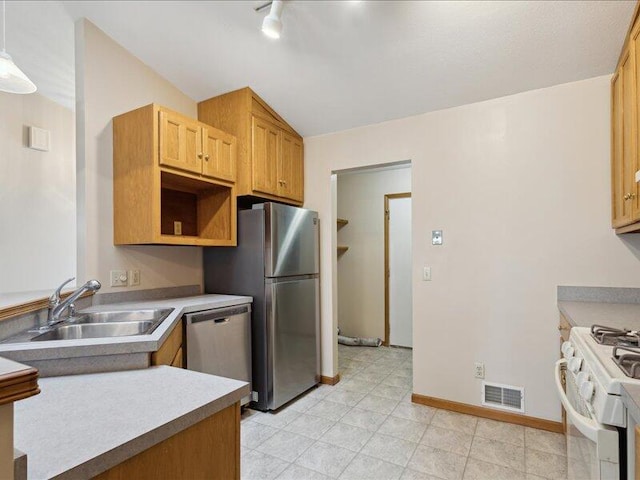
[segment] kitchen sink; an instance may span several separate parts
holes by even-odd
[[[69,340],[93,338],[107,338],[150,334],[173,312],[174,308],[156,309],[114,310],[90,312],[78,312],[72,317],[56,325],[35,329],[26,330],[4,340],[0,343],[19,343],[33,341]]]
[[[133,335],[148,334],[153,328],[157,324],[152,321],[117,321],[110,323],[91,323],[64,325],[58,327],[32,338],[32,341],[66,340],[92,338],[98,338],[128,336]]]
[[[166,318],[174,309],[151,309],[129,310],[120,310],[92,312],[79,312],[70,320],[74,324],[93,324],[131,322],[160,322]]]

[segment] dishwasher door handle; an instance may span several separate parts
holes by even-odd
[[[216,323],[224,323],[232,318],[240,316],[244,314],[250,314],[251,310],[249,305],[241,305],[243,306],[218,309],[214,309],[212,310],[185,314],[184,317],[187,324],[193,324],[202,322],[213,321]]]

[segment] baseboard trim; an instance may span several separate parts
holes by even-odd
[[[332,386],[337,384],[340,380],[340,374],[338,373],[337,375],[333,377],[323,376],[320,377],[320,382],[321,384],[332,385]]]
[[[534,428],[559,433],[563,433],[563,427],[562,423],[514,413],[496,410],[486,407],[477,406],[413,393],[411,402],[437,408],[476,416]]]

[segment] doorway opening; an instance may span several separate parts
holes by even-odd
[[[389,233],[384,213],[388,208],[387,202],[391,201],[391,208],[395,208],[393,197],[397,194],[410,196],[411,186],[411,162],[404,162],[372,166],[335,172],[334,200],[336,224],[334,230],[337,262],[334,266],[335,295],[333,300],[337,306],[337,324],[341,336],[370,340],[367,344],[372,345],[378,339],[387,346],[395,344],[394,330],[402,334],[401,328],[408,329],[410,340],[412,330],[411,307],[411,271],[403,282],[387,284],[388,264],[393,268],[396,260],[393,254],[387,259],[386,248]],[[402,327],[394,326],[394,297],[405,288],[404,302],[409,301],[408,316],[403,317]],[[339,359],[338,371],[342,379],[357,373],[357,368],[363,367],[362,362]],[[409,212],[407,233],[409,249],[405,247],[406,263],[411,269],[411,217]],[[411,342],[401,338],[398,345],[411,347]],[[393,221],[391,222],[391,238],[396,239]],[[347,350],[351,348],[340,345],[337,350]],[[386,313],[389,298],[390,316]],[[367,348],[362,347],[364,360]],[[392,240],[392,245],[397,245],[399,240]]]

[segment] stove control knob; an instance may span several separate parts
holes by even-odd
[[[582,364],[582,358],[576,357],[572,357],[568,362],[568,368],[571,372],[575,373],[579,372]]]
[[[595,389],[593,382],[589,381],[585,381],[580,385],[579,390],[580,394],[584,400],[588,401],[586,402],[591,402],[594,392],[594,387]]]
[[[584,383],[585,383],[589,381],[589,375],[588,373],[583,371],[584,372],[579,372],[576,378],[576,383],[579,389]]]
[[[566,341],[562,344],[561,349],[561,351],[565,359],[566,358],[570,358],[574,356],[574,348],[570,341]]]

